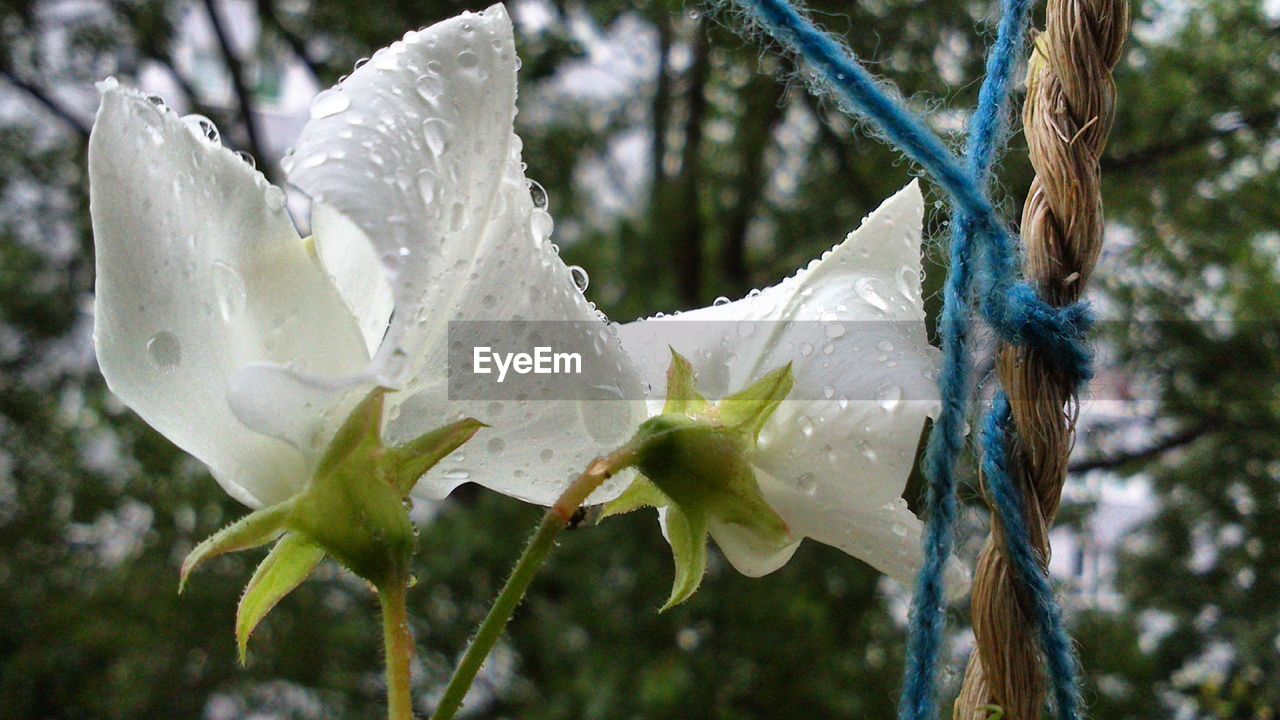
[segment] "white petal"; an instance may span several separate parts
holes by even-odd
[[[908,589],[913,589],[922,561],[922,524],[901,498],[877,507],[867,507],[855,495],[829,502],[815,503],[814,497],[777,480],[765,473],[757,473],[762,493],[767,501],[788,523],[794,535],[809,538],[837,548],[888,575]],[[964,568],[953,557],[947,564],[948,597],[957,598],[967,591],[969,578]],[[732,557],[720,536],[716,539],[726,551],[726,556]],[[769,558],[758,553],[747,558]]]
[[[405,36],[403,40],[381,50],[343,82],[316,97],[309,120],[286,167],[290,181],[316,201],[342,214],[361,230],[381,260],[394,298],[395,313],[374,368],[383,380],[398,384],[408,378],[404,357],[416,357],[443,332],[443,323],[419,323],[460,292],[468,277],[454,266],[473,257],[491,212],[510,152],[516,92],[516,57],[510,20],[500,5],[479,13],[467,13]]]
[[[473,481],[518,499],[545,505],[553,503],[565,486],[597,456],[609,452],[627,440],[646,416],[639,377],[617,338],[591,308],[542,231],[550,217],[532,204],[519,153],[513,151],[494,211],[464,271],[469,280],[451,304],[436,308],[436,314],[453,321],[447,336],[426,349],[408,389],[388,398],[401,403],[387,433],[391,439],[407,438],[455,418],[471,416],[490,424],[466,447],[429,473],[415,489],[421,497],[441,498],[462,482]],[[498,335],[528,350],[541,346],[581,353],[583,373],[550,380],[543,395],[522,400],[507,395],[495,400],[471,400],[486,395],[471,388],[494,387],[492,378],[459,373],[450,389],[446,372],[450,347],[470,348],[495,344]],[[614,498],[629,483],[629,478],[616,477],[590,498],[592,504]]]
[[[261,361],[295,365],[319,373],[352,373],[366,365],[367,356],[355,322],[283,210],[283,193],[228,150],[195,134],[172,112],[152,104],[142,95],[107,82],[90,143],[89,162],[97,270],[95,336],[99,363],[111,389],[162,434],[207,464],[221,484],[236,498],[254,506],[281,500],[299,487],[306,475],[303,459],[295,449],[246,429],[232,414],[226,396],[228,377],[246,363]]]
[[[383,340],[394,305],[391,288],[386,278],[383,267],[368,239],[360,229],[343,215],[320,203],[313,203],[311,214],[313,237],[320,260],[359,324],[370,356],[375,353]]]
[[[370,371],[352,378],[324,378],[283,368],[257,367],[239,377],[233,399],[238,415],[253,426],[297,444],[326,432],[273,419],[299,416],[274,406],[276,400],[305,398],[312,406],[325,408],[330,429],[362,391],[380,381],[403,389],[388,397],[388,440],[396,443],[467,415],[491,424],[417,486],[417,494],[437,498],[468,479],[525,500],[549,504],[590,459],[621,444],[644,417],[639,380],[627,356],[583,298],[549,242],[551,216],[533,205],[513,130],[516,64],[511,24],[500,5],[479,14],[466,14],[412,34],[376,55],[339,86],[319,96],[290,166],[290,179],[322,206],[350,223],[329,220],[317,227],[318,243],[327,258],[332,246],[367,238],[374,253],[332,251],[335,257],[376,258],[383,266],[396,309]],[[462,330],[451,337],[449,322],[457,320],[574,321],[560,328],[561,340],[584,354],[582,385],[597,387],[600,399],[450,400],[448,383],[448,345],[474,341]],[[354,309],[370,322],[365,331],[372,340],[380,326],[379,302],[358,299],[359,289],[346,294]],[[617,480],[592,500],[605,499],[621,490]]]
[[[784,282],[736,302],[623,326],[621,337],[645,379],[654,386],[657,397],[663,397],[669,345],[692,360],[700,388],[713,397],[741,390],[776,368],[792,362],[796,386],[762,431],[757,463],[784,483],[813,495],[815,506],[855,495],[865,508],[876,508],[902,496],[925,418],[938,404],[933,378],[937,352],[928,345],[919,285],[923,200],[914,182],[887,201],[841,244]]]

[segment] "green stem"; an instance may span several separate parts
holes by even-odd
[[[461,708],[464,699],[482,665],[503,632],[537,572],[554,546],[556,539],[588,496],[604,482],[634,461],[635,449],[629,444],[609,455],[598,459],[568,487],[552,507],[548,509],[483,621],[453,675],[431,720],[451,720]]]
[[[382,609],[385,652],[386,658],[386,678],[389,720],[413,720],[411,663],[414,652],[414,643],[408,620],[406,604],[407,583],[393,583],[391,587],[381,588],[378,593]]]

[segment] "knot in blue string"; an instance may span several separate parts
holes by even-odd
[[[1007,286],[1003,294],[997,290],[988,292],[983,301],[984,315],[995,331],[1008,343],[1041,351],[1043,358],[1054,365],[1072,384],[1077,386],[1093,377],[1093,350],[1086,338],[1094,323],[1094,315],[1088,303],[1082,300],[1063,307],[1056,307],[1043,300],[1032,286],[1023,280]]]

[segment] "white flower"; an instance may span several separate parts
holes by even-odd
[[[510,20],[500,5],[409,33],[313,101],[311,117],[286,164],[289,180],[312,199],[311,240],[300,238],[284,209],[284,193],[206,133],[207,121],[180,117],[136,92],[105,81],[89,150],[92,216],[97,253],[96,344],[101,369],[111,389],[157,430],[208,465],[227,492],[251,506],[274,505],[304,488],[329,440],[357,402],[379,384],[400,390],[386,395],[386,439],[403,442],[462,417],[473,416],[493,425],[464,450],[469,459],[441,463],[414,490],[419,496],[440,497],[469,479],[526,500],[550,504],[569,476],[622,441],[644,416],[642,402],[511,401],[499,403],[449,400],[446,371],[450,320],[573,320],[585,335],[605,329],[550,245],[551,217],[532,200],[513,128],[517,64]],[[640,398],[638,377],[617,342],[581,343],[596,354],[583,365],[608,369],[610,385],[627,397]]]
[[[790,363],[795,387],[763,426],[752,459],[762,497],[788,525],[795,542],[780,549],[736,525],[712,522],[711,533],[730,562],[742,573],[756,577],[771,572],[787,562],[804,536],[838,548],[911,587],[920,562],[921,524],[901,497],[915,458],[926,416],[939,407],[935,376],[938,352],[928,344],[921,294],[921,230],[924,201],[915,181],[881,205],[839,245],[784,282],[738,300],[676,315],[624,324],[619,335],[645,379],[653,386],[652,414],[660,413],[672,349],[688,359],[697,375],[698,390],[711,399],[739,392]]]

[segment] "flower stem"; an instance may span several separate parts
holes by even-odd
[[[385,652],[386,658],[386,678],[389,720],[413,720],[411,665],[414,649],[412,633],[409,625],[406,604],[407,583],[390,583],[388,587],[379,589],[378,594],[382,609]]]
[[[564,492],[544,515],[457,667],[433,715],[430,720],[451,720],[459,710],[480,668],[501,635],[535,576],[553,547],[557,537],[590,494],[620,470],[633,464],[636,449],[630,443],[607,456],[596,459]]]

